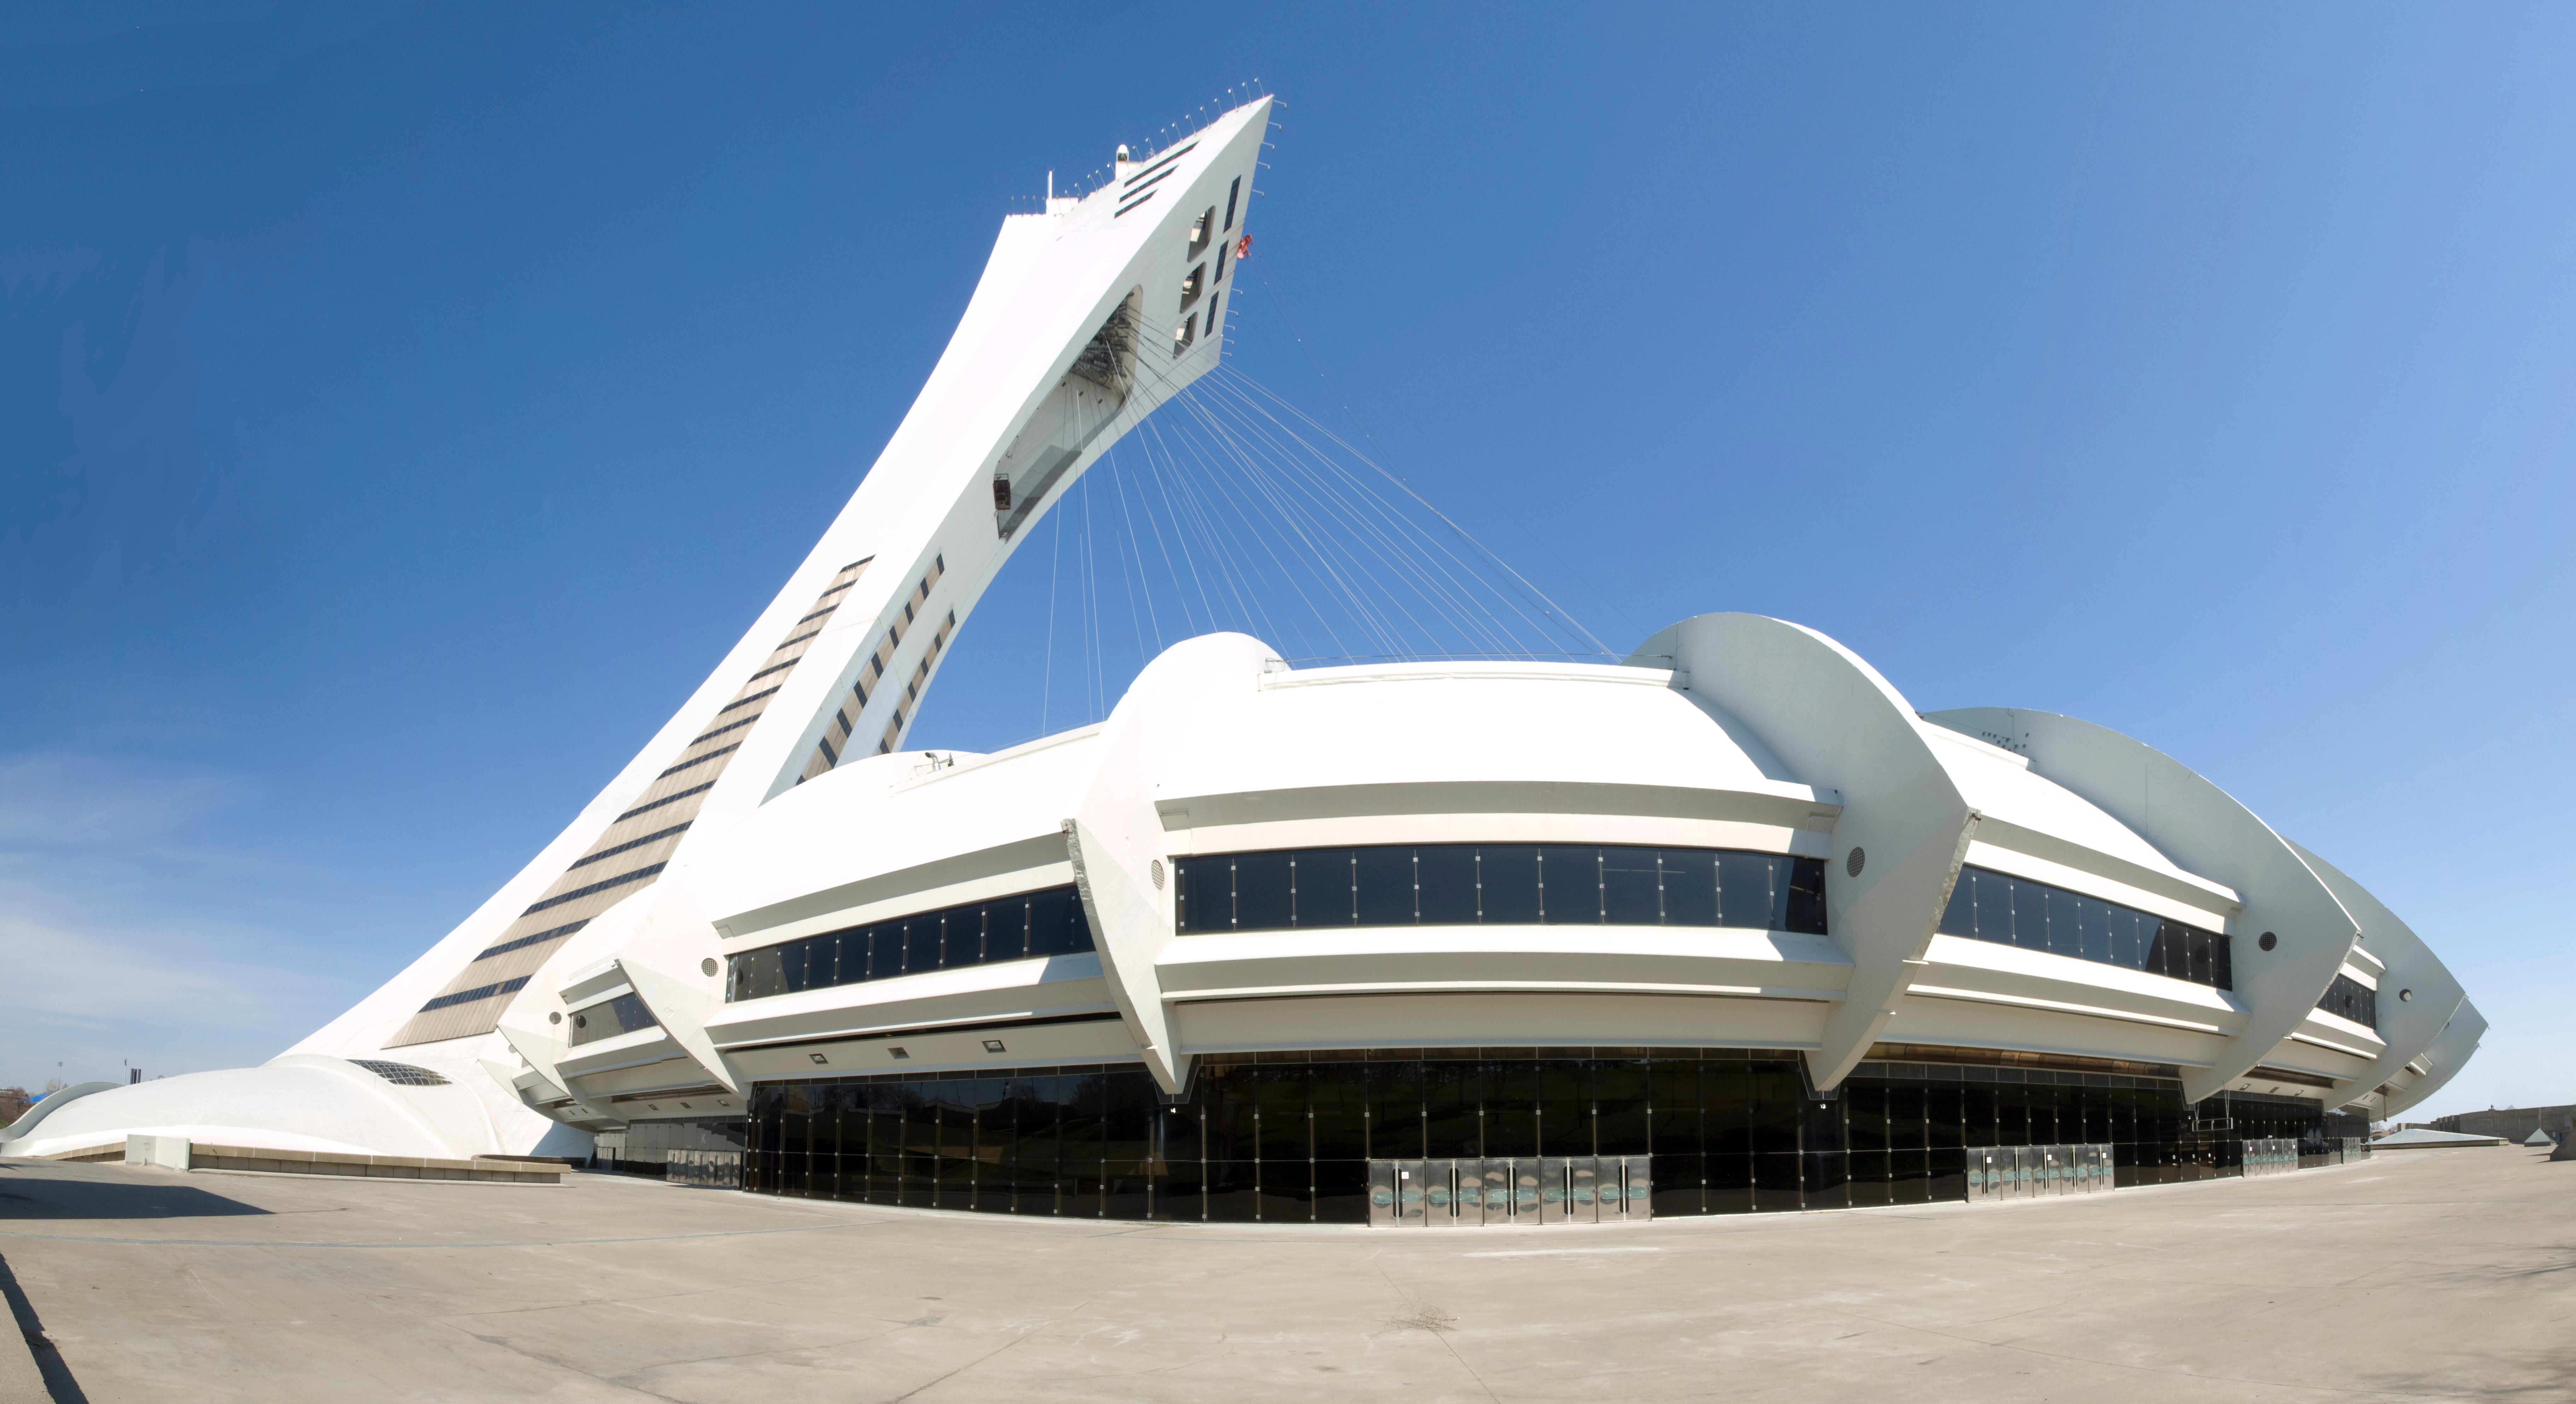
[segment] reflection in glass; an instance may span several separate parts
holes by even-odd
[[[2230,942],[2228,936],[2048,885],[1979,868],[1963,868],[1937,930],[1942,933],[2121,966],[2223,989],[2233,988]]]
[[[1185,856],[1175,859],[1177,931],[1195,934],[1342,926],[1457,925],[1585,925],[1729,927],[1825,934],[1824,866],[1821,859],[1747,852],[1594,845],[1383,845]]]
[[[1535,1156],[1653,1156],[1658,1183],[1647,1192],[1659,1213],[1726,1213],[1954,1199],[1965,1194],[1962,1142],[1998,1148],[2110,1144],[2117,1185],[2240,1173],[2247,1139],[2323,1144],[2328,1122],[2317,1101],[2232,1093],[2190,1109],[2171,1080],[1976,1066],[1864,1063],[1831,1099],[1806,1094],[1796,1054],[1738,1050],[1482,1050],[1386,1054],[1358,1052],[1209,1058],[1180,1101],[1166,1103],[1136,1064],[842,1079],[756,1086],[746,1133],[745,1186],[760,1192],[1055,1216],[1243,1222],[1363,1222],[1369,1160],[1453,1158],[1492,1166],[1495,1183],[1461,1190],[1508,1208],[1524,1190],[1539,1204],[1548,1182],[1508,1183]],[[2192,1131],[2224,1121],[2229,1133]]]

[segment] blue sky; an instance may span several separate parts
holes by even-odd
[[[1007,8],[180,4],[0,7],[0,593],[0,1083],[258,1062],[365,994],[512,874],[642,743],[771,596],[874,457],[939,352],[1011,205],[1256,76],[1287,101],[1251,217],[1257,274],[1235,310],[1235,366],[1371,448],[1616,648],[1694,612],[1752,609],[1815,625],[1868,656],[1920,708],[2008,704],[2082,714],[2175,754],[2374,889],[2440,948],[2495,1025],[2477,1062],[2423,1112],[2576,1099],[2567,859],[2570,456],[2576,427],[2576,17],[2556,8],[1905,6]],[[986,750],[1081,719],[1138,661],[1057,630],[1048,681],[1049,561],[1025,551],[963,634],[914,743]]]

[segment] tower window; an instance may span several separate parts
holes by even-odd
[[[1208,285],[1207,265],[1202,263],[1192,268],[1183,281],[1181,292],[1181,306],[1185,311],[1196,303]]]
[[[1212,337],[1218,335],[1221,300],[1217,295],[1211,294],[1205,315],[1207,332]]]
[[[1212,206],[1207,208],[1191,227],[1188,257],[1196,257],[1204,252],[1215,233],[1215,210]]]
[[[1174,333],[1173,353],[1176,358],[1192,345],[1195,339],[1196,315],[1185,318]]]
[[[1230,187],[1223,229],[1228,233],[1233,228],[1237,211],[1237,207],[1242,181],[1242,177],[1236,177]]]
[[[1232,246],[1230,241],[1219,245],[1215,271],[1213,282],[1221,284],[1225,276]]]

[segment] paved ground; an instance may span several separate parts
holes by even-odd
[[[2576,1399],[2576,1168],[2518,1148],[2387,1154],[2369,1165],[2059,1201],[1668,1221],[1638,1226],[1437,1232],[1120,1225],[887,1211],[578,1175],[559,1187],[314,1180],[0,1161],[0,1254],[88,1400],[890,1401],[1696,1399],[2187,1401],[2192,1404],[2361,1398]]]

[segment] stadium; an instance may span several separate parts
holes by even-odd
[[[99,1158],[140,1135],[332,1157],[571,1157],[696,1185],[983,1213],[1460,1228],[2079,1193],[2328,1163],[2438,1088],[2470,1058],[2485,1024],[2434,952],[2371,894],[2173,757],[2080,719],[2006,707],[1921,712],[1865,659],[1808,627],[1749,614],[1700,614],[1600,659],[1446,658],[1316,665],[1246,632],[1203,632],[1162,650],[1102,720],[990,755],[906,748],[907,733],[961,627],[1018,545],[1101,456],[1219,364],[1271,101],[1259,99],[1005,223],[963,319],[912,410],[842,512],[741,640],[647,747],[510,883],[380,990],[267,1066],[58,1093],[10,1129],[5,1154]]]

